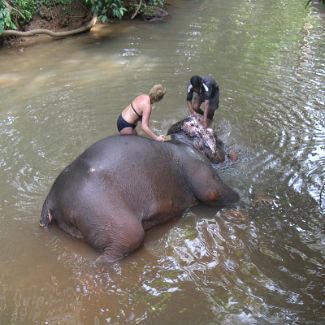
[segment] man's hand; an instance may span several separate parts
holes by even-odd
[[[193,108],[192,102],[191,101],[187,101],[187,105],[189,113],[189,115],[193,115],[195,112]]]

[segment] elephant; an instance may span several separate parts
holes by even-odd
[[[206,147],[210,157],[212,152],[208,142],[198,150],[191,144],[190,137],[186,137],[184,131],[176,132],[176,127],[170,131],[170,141],[160,142],[136,135],[121,135],[109,136],[95,143],[88,148],[59,174],[52,186],[44,202],[39,224],[47,229],[54,220],[60,228],[74,237],[80,238],[101,253],[96,260],[96,264],[112,263],[128,255],[139,247],[144,240],[145,231],[153,227],[167,222],[172,219],[181,217],[185,210],[201,203],[211,205],[223,205],[235,203],[239,198],[238,193],[225,184],[217,174],[210,161],[202,152]]]

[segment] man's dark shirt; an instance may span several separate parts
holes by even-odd
[[[201,89],[200,89],[198,94],[199,94],[201,100],[208,100],[214,98],[219,92],[219,88],[216,82],[213,77],[209,76],[205,76],[207,77],[202,77],[202,81],[203,83]],[[187,90],[187,101],[192,101],[193,97],[193,92],[195,92],[192,85],[190,84],[189,83]]]

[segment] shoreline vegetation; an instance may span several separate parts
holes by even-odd
[[[62,38],[90,31],[96,23],[107,23],[117,20],[132,20],[136,18],[145,20],[150,22],[163,20],[168,14],[166,10],[167,0],[0,0],[0,48],[4,45],[12,46],[30,43],[37,42],[36,36],[43,34],[51,37],[55,39]],[[313,4],[320,3],[325,6],[325,0],[303,0],[306,9]],[[26,41],[29,39],[33,39],[33,41]]]
[[[4,45],[12,46],[26,42],[27,38],[33,38],[42,34],[55,38],[62,38],[90,31],[97,22],[102,23],[108,23],[114,20],[132,20],[137,18],[152,22],[163,20],[168,14],[166,10],[166,0],[35,0],[0,0],[0,47]]]

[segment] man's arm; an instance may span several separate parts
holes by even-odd
[[[193,97],[193,89],[192,85],[189,85],[187,89],[187,95],[186,99],[187,101],[187,105],[189,112],[191,115],[195,114],[195,110],[194,112],[192,101]]]
[[[205,105],[204,112],[203,125],[206,129],[208,125],[208,120],[207,118],[209,110],[209,100],[205,100],[204,105]]]
[[[195,112],[193,108],[192,101],[187,101],[187,105],[190,115],[196,114],[195,113]]]
[[[204,111],[203,125],[206,129],[208,125],[208,114],[210,106],[210,102],[209,99],[211,98],[212,90],[212,85],[208,83],[203,83],[203,89],[205,101],[204,102],[205,107],[204,110]]]

